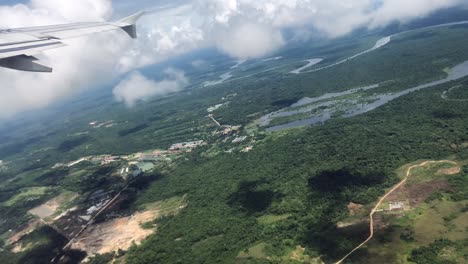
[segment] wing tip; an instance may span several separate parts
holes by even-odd
[[[136,23],[140,18],[142,16],[146,13],[145,11],[141,11],[134,14],[119,21],[118,21],[121,26],[120,26],[131,38],[135,39],[137,38],[137,34]]]
[[[138,20],[147,12],[144,11],[140,11],[123,19],[118,22],[121,23],[129,25],[135,25]]]

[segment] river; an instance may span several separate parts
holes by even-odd
[[[346,103],[347,107],[341,116],[346,118],[356,116],[373,110],[395,99],[410,93],[449,82],[468,76],[468,61],[463,62],[448,71],[448,76],[443,79],[420,85],[395,93],[388,93],[373,95],[366,98],[366,102],[362,103],[357,99],[333,100],[335,98],[356,93],[360,91],[373,89],[381,86],[378,84],[353,89],[343,92],[326,94],[322,96],[314,98],[303,98],[290,107],[297,107],[304,106],[304,107],[292,110],[285,109],[274,112],[264,116],[259,119],[260,126],[267,126],[273,118],[290,116],[302,113],[306,113],[324,106],[333,106]],[[320,113],[309,118],[298,120],[284,124],[270,127],[265,130],[271,132],[280,131],[286,129],[303,126],[321,124],[332,118],[334,112],[328,108]],[[323,100],[324,102],[313,104]]]

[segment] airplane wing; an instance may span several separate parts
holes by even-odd
[[[100,22],[78,23],[49,26],[34,27],[0,30],[0,67],[10,68],[15,70],[37,72],[52,72],[52,68],[37,63],[37,59],[33,55],[46,50],[66,46],[61,40],[68,39],[101,32],[116,30],[124,30],[131,38],[137,38],[136,29],[136,22],[145,12],[140,12],[116,22]]]

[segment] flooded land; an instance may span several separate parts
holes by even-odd
[[[382,84],[376,84],[352,89],[342,92],[325,94],[319,97],[311,98],[304,98],[289,107],[266,115],[260,118],[258,122],[260,126],[267,127],[266,130],[270,132],[280,131],[286,129],[309,125],[322,124],[328,120],[335,117],[347,118],[359,115],[375,109],[395,99],[410,93],[442,84],[468,76],[468,61],[462,63],[447,71],[448,74],[446,78],[409,88],[402,91],[393,93],[365,94],[363,92],[377,88]]]

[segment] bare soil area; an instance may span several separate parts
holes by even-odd
[[[38,217],[47,222],[51,222],[56,219],[47,219],[49,218],[57,213],[61,213],[58,211],[65,205],[71,202],[77,198],[79,194],[69,192],[67,193],[63,193],[56,197],[50,200],[45,203],[34,208],[29,211],[29,213]]]
[[[29,213],[33,214],[33,215],[37,216],[42,219],[46,218],[51,216],[56,212],[60,205],[59,204],[56,200],[53,199],[45,203],[30,210]]]
[[[349,213],[351,216],[360,215],[364,213],[364,209],[365,210],[363,205],[350,202],[347,206]]]
[[[156,231],[153,229],[144,229],[140,226],[144,223],[154,220],[158,215],[158,210],[150,210],[148,211],[140,212],[128,217],[124,217],[101,223],[91,225],[71,246],[74,249],[79,249],[87,252],[89,256],[117,251],[118,249],[127,250],[133,243],[137,244]]]
[[[461,169],[461,168],[457,166],[455,167],[444,169],[440,169],[438,172],[438,174],[448,175],[452,175],[460,173]]]
[[[448,181],[444,179],[445,180],[438,180],[427,182],[413,184],[409,186],[405,185],[396,190],[387,197],[386,202],[391,202],[408,201],[411,208],[415,208],[422,203],[432,194],[438,191],[443,190],[448,190],[450,189]]]

